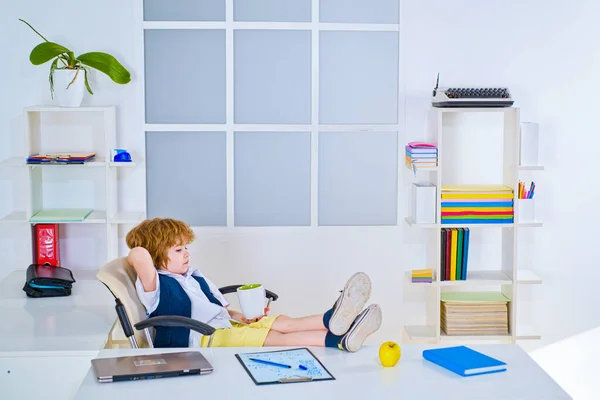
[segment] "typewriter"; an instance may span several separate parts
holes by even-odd
[[[514,103],[508,88],[439,88],[439,73],[438,75],[436,85],[433,91],[432,106],[442,108],[465,107],[488,107],[492,108],[505,107],[511,107]]]

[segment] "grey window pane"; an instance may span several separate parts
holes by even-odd
[[[398,163],[397,132],[319,132],[319,160],[318,207],[319,225],[395,225],[397,221],[397,167]]]
[[[235,147],[234,168],[235,226],[306,226],[310,224],[310,132],[235,132],[234,149]]]
[[[225,30],[145,30],[145,87],[146,119],[147,123],[173,123],[177,124],[194,123],[225,123],[226,102],[225,63]]]
[[[320,32],[320,90],[319,115],[320,123],[329,124],[397,124],[398,94],[398,32]]]
[[[149,21],[225,21],[225,0],[144,0],[144,20]]]
[[[399,0],[320,0],[320,22],[343,23],[398,23],[399,19]]]
[[[227,212],[226,167],[226,132],[147,132],[146,143],[147,171],[147,209],[148,217],[169,217],[183,220],[193,226],[226,226]]]
[[[237,30],[235,34],[234,77],[235,92],[234,97],[235,123],[272,123],[291,124],[310,123],[311,115],[311,32],[307,31]]]
[[[234,0],[234,21],[282,22],[311,22],[311,0]]]

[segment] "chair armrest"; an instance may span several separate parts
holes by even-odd
[[[169,327],[181,327],[193,330],[202,334],[203,335],[212,335],[216,329],[200,321],[189,318],[178,316],[159,316],[146,319],[137,323],[134,325],[136,329],[141,330],[150,327],[164,326]]]
[[[243,285],[231,285],[220,288],[219,289],[219,290],[222,294],[235,293],[240,286],[245,286]],[[275,301],[278,299],[278,295],[270,290],[266,290],[266,297],[271,299],[271,301]]]

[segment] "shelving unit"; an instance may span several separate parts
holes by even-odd
[[[517,324],[517,313],[520,286],[542,284],[542,279],[533,272],[518,266],[519,235],[522,229],[543,226],[542,221],[519,222],[519,205],[516,196],[521,172],[544,171],[544,166],[519,166],[520,142],[520,112],[518,108],[431,108],[429,113],[427,141],[438,146],[438,167],[434,169],[419,169],[416,175],[411,174],[412,180],[429,181],[437,187],[436,223],[416,224],[411,217],[406,217],[405,222],[410,229],[423,229],[429,232],[425,265],[414,266],[410,269],[433,268],[433,279],[431,283],[412,283],[411,270],[405,273],[406,282],[412,288],[422,288],[426,304],[423,325],[405,325],[404,330],[404,341],[408,343],[477,342],[487,341],[505,343],[514,343],[518,340],[541,339],[530,327]],[[441,294],[446,291],[499,291],[510,300],[508,304],[508,335],[478,335],[450,336],[445,334],[441,328]],[[441,190],[444,185],[471,184],[501,184],[512,188],[514,193],[514,222],[503,224],[441,224]],[[472,237],[488,230],[501,230],[499,263],[497,269],[486,269],[487,265],[473,265],[470,259],[466,280],[441,281],[441,232],[442,228],[470,228]],[[482,182],[481,174],[472,171],[479,166],[471,165],[471,171],[446,171],[461,155],[454,154],[461,148],[455,142],[457,132],[462,133],[461,118],[473,118],[472,113],[478,113],[474,118],[489,118],[497,122],[502,121],[502,128],[498,129],[502,144],[491,147],[484,144],[483,151],[496,152],[499,146],[502,154],[500,165],[492,165],[501,169],[495,180]],[[458,182],[462,175],[477,176],[478,182]],[[477,132],[474,147],[485,142],[485,134]]]
[[[133,162],[112,162],[112,151],[117,147],[116,118],[116,110],[115,106],[66,108],[50,106],[33,106],[24,109],[25,139],[23,153],[9,158],[0,162],[0,168],[25,169],[27,183],[22,185],[24,192],[21,199],[12,199],[17,209],[10,210],[4,215],[0,214],[0,224],[32,224],[29,219],[37,212],[45,208],[93,208],[92,213],[81,222],[71,222],[67,224],[91,224],[105,229],[106,243],[105,262],[118,256],[119,224],[136,224],[145,218],[145,211],[126,212],[118,209],[118,192],[119,170],[123,168],[135,168],[139,165],[140,159]],[[70,151],[75,153],[96,152],[95,160],[82,164],[59,165],[55,164],[26,164],[27,155],[43,153],[65,153]]]

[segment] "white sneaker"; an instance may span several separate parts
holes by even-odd
[[[380,328],[382,321],[382,317],[381,306],[374,304],[370,305],[357,317],[348,331],[343,337],[340,343],[340,349],[350,352],[355,352],[359,350],[368,336],[375,332]]]
[[[351,276],[346,283],[342,292],[333,307],[333,311],[332,316],[329,322],[329,330],[333,335],[341,336],[345,334],[348,330],[365,305],[369,298],[371,293],[371,282],[369,276],[362,272],[358,272]]]

